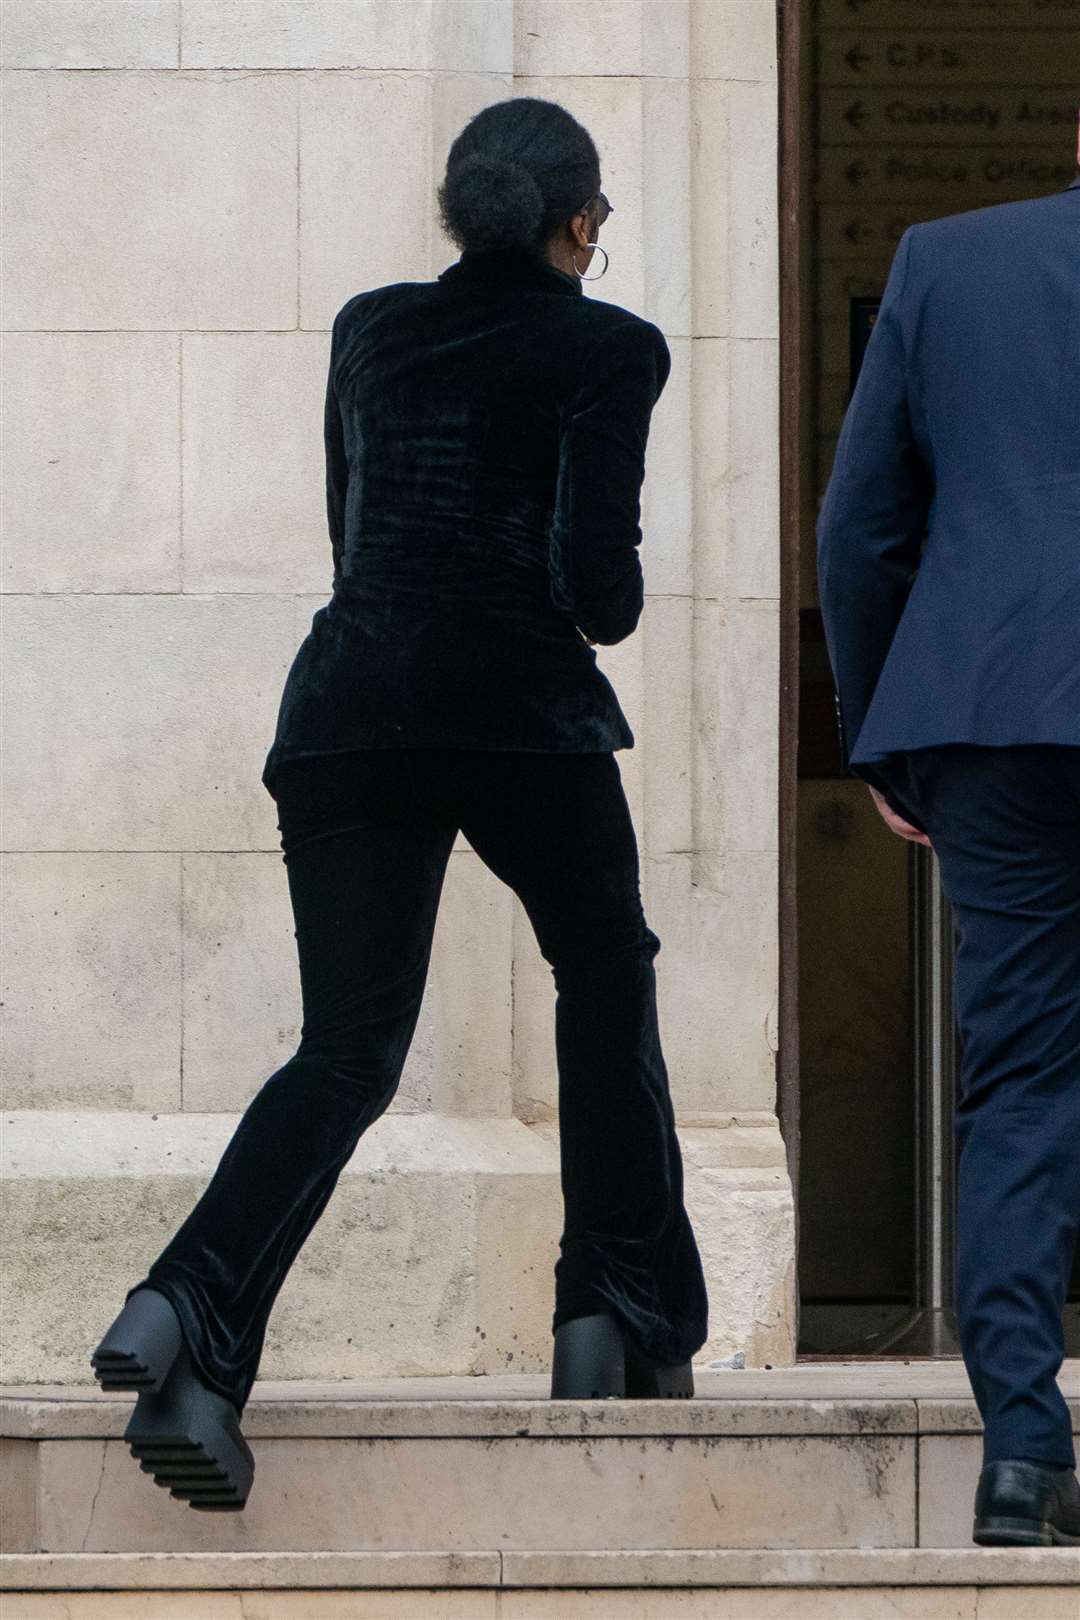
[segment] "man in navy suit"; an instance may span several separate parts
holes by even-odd
[[[1080,1224],[1080,175],[1062,192],[913,225],[902,235],[845,419],[817,528],[820,601],[835,684],[843,765],[868,783],[881,814],[896,834],[931,845],[957,922],[956,1006],[963,1047],[958,1105],[957,1315],[962,1351],[985,1429],[972,1535],[977,1544],[1080,1544],[1080,1493],[1069,1408],[1055,1379],[1064,1358],[1063,1310]]]

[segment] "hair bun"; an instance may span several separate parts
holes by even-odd
[[[543,196],[529,168],[513,159],[474,151],[449,167],[438,192],[443,224],[451,236],[466,248],[481,248],[513,244],[534,245],[544,210]]]
[[[600,189],[600,165],[596,146],[587,130],[562,105],[546,99],[515,94],[485,107],[471,117],[450,145],[445,174],[436,191],[441,226],[462,250],[519,245],[539,253],[581,208],[581,199]]]

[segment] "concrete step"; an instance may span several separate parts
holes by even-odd
[[[589,1559],[610,1555],[625,1575],[640,1555],[723,1572],[714,1555],[729,1552],[734,1569],[822,1570],[818,1554],[895,1552],[908,1584],[935,1561],[911,1561],[911,1552],[995,1553],[970,1543],[972,1500],[981,1457],[980,1423],[961,1362],[803,1362],[787,1369],[696,1369],[696,1399],[551,1401],[548,1374],[316,1383],[257,1381],[243,1423],[257,1463],[255,1480],[244,1513],[196,1514],[141,1472],[122,1437],[134,1399],[93,1387],[5,1386],[0,1389],[5,1515],[5,1583],[13,1590],[66,1580],[79,1587],[84,1567],[96,1586],[101,1566],[129,1572],[136,1585],[162,1555],[258,1557],[297,1573],[308,1555],[345,1558],[398,1554],[476,1560],[490,1573],[493,1559],[558,1557],[565,1577],[578,1583]],[[1047,1568],[1080,1582],[1080,1549],[1046,1549]],[[1060,1374],[1080,1433],[1080,1361],[1070,1361]],[[1023,1571],[1043,1565],[1036,1559],[995,1560],[989,1567]]]
[[[7,1557],[2,1612],[5,1620],[899,1620],[1077,1620],[1077,1561],[1069,1549],[827,1549],[739,1550],[710,1548],[680,1551],[547,1551],[296,1553],[63,1554]]]

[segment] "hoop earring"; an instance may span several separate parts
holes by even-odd
[[[571,255],[573,266],[575,271],[581,280],[590,280],[599,279],[605,274],[608,267],[609,257],[607,251],[599,242],[594,242],[586,245],[591,249],[598,248],[604,255],[604,267],[599,275],[587,276],[582,274],[576,264],[576,254]]]

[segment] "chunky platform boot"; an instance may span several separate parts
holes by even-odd
[[[601,1312],[570,1319],[560,1324],[554,1334],[551,1392],[551,1399],[624,1397],[626,1393],[626,1369],[623,1333],[613,1313]]]
[[[691,1361],[675,1364],[656,1362],[648,1358],[624,1334],[626,1361],[626,1393],[628,1397],[647,1398],[692,1398],[694,1394],[693,1370]]]
[[[181,1324],[171,1304],[165,1296],[153,1290],[139,1289],[132,1295],[91,1356],[91,1365],[102,1388],[108,1390],[160,1391],[183,1343]]]
[[[102,1388],[138,1390],[138,1400],[124,1433],[132,1455],[156,1483],[197,1510],[234,1511],[244,1509],[254,1476],[254,1457],[240,1429],[239,1415],[230,1400],[205,1386],[195,1373],[179,1321],[169,1300],[152,1289],[136,1290],[90,1359]]]
[[[983,1466],[976,1490],[972,1536],[976,1545],[1031,1546],[1080,1545],[1080,1482],[1074,1469],[1022,1459],[996,1459]]]
[[[639,1398],[692,1398],[694,1389],[691,1363],[671,1364],[654,1362],[644,1356],[626,1335],[619,1319],[613,1313],[599,1312],[565,1321],[555,1330],[551,1390],[551,1399],[624,1397]]]

